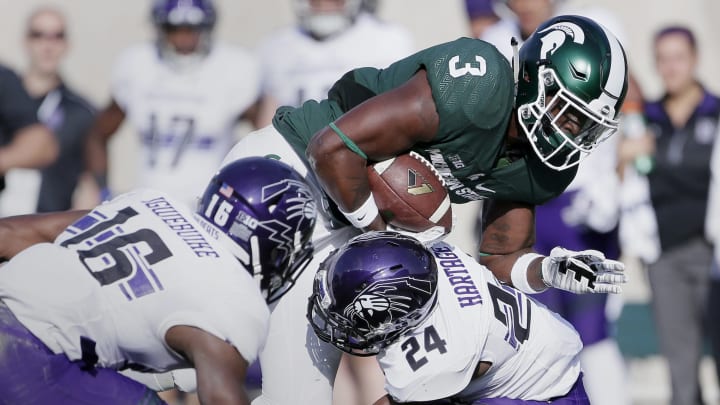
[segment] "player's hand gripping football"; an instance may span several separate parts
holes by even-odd
[[[542,260],[542,278],[547,286],[576,293],[618,293],[622,292],[621,285],[627,281],[623,263],[605,258],[604,254],[595,250],[572,251],[559,247],[554,247],[549,256]]]

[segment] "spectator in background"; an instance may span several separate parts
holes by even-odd
[[[710,315],[705,318],[711,321],[713,316],[720,307],[720,141],[716,138],[713,148],[713,155],[711,159],[711,182],[708,201],[708,212],[706,218],[706,233],[714,246],[714,254],[711,273],[711,281],[708,311]],[[720,381],[720,323],[709,321],[707,324],[709,328],[709,332],[716,371],[716,375]]]
[[[679,26],[670,26],[658,31],[654,41],[655,63],[665,91],[661,99],[645,104],[646,119],[655,141],[653,166],[648,175],[650,203],[655,213],[660,246],[659,257],[649,265],[649,280],[652,293],[652,304],[661,352],[668,361],[672,390],[672,405],[694,405],[702,402],[699,384],[699,364],[703,349],[704,326],[710,281],[712,248],[705,234],[705,225],[711,175],[710,164],[713,144],[716,140],[720,115],[720,98],[709,92],[697,78],[698,55],[695,36],[690,29]]]
[[[68,50],[67,27],[66,20],[61,10],[44,6],[32,12],[27,20],[24,44],[29,64],[22,74],[23,83],[32,100],[38,119],[53,131],[60,147],[60,154],[55,162],[39,171],[35,170],[15,169],[8,173],[7,184],[8,188],[3,194],[1,203],[4,215],[67,210],[73,207],[73,195],[84,168],[84,147],[85,137],[94,117],[94,109],[87,100],[79,95],[64,82],[60,73],[60,65]]]
[[[474,38],[480,38],[488,27],[498,22],[500,18],[495,12],[493,8],[494,0],[465,0],[465,4],[469,26],[471,36]]]
[[[309,99],[320,100],[326,98],[328,91],[338,78],[351,69],[364,66],[383,67],[413,52],[413,40],[409,31],[397,25],[381,21],[367,9],[375,10],[378,4],[371,2],[364,5],[361,0],[291,0],[297,19],[297,24],[277,31],[262,41],[258,49],[262,66],[264,99],[260,122],[265,125],[270,123],[277,107],[283,105],[297,106]]]
[[[22,81],[14,71],[4,66],[0,66],[0,191],[5,190],[5,175],[10,169],[21,168],[40,168],[51,164],[58,156],[58,143],[50,130],[38,121],[34,104],[23,87]]]
[[[527,39],[541,23],[556,15],[565,14],[574,14],[589,17],[599,22],[618,37],[624,37],[624,31],[619,19],[612,13],[603,7],[588,5],[577,7],[565,4],[565,0],[493,0],[495,12],[502,17],[498,22],[487,28],[479,38],[492,43],[510,60],[512,56],[511,38],[514,37],[521,43]]]
[[[373,15],[377,14],[379,6],[379,0],[362,0],[361,3],[361,11],[363,11]]]
[[[610,259],[619,259],[620,251],[617,229],[620,210],[620,201],[617,197],[620,185],[616,172],[617,160],[617,142],[620,137],[613,137],[599,145],[596,151],[581,163],[575,178],[562,195],[536,208],[536,243],[534,247],[539,253],[548,255],[553,247],[561,245],[573,250],[580,251],[590,249],[601,251]],[[623,358],[613,334],[611,321],[607,315],[608,294],[575,294],[555,289],[550,289],[533,297],[561,315],[573,325],[580,335],[584,347],[580,356],[584,372],[584,381],[588,396],[594,405],[622,405],[630,403]],[[485,30],[480,38],[492,43],[511,61],[513,55],[510,40],[514,36],[521,44],[535,31],[539,24],[553,16],[568,11],[559,7],[561,0],[508,0],[498,2],[499,10],[506,6],[508,16]],[[618,22],[609,14],[603,10],[593,8],[569,13],[589,16],[608,28],[623,42],[623,33]],[[631,76],[626,103],[641,105],[642,100],[637,86]],[[628,112],[623,105],[623,113]]]
[[[535,30],[540,24],[558,13],[557,0],[493,0],[494,4],[498,7],[498,11],[505,10],[502,14],[503,18],[483,31],[483,33],[479,38],[491,43],[495,45],[505,56],[508,60],[512,60],[513,53],[510,40],[513,36],[521,43],[525,41]]]
[[[237,138],[234,131],[237,122],[244,119],[256,124],[257,105],[260,95],[260,70],[256,58],[247,51],[214,41],[213,34],[217,13],[211,0],[158,0],[153,3],[151,11],[152,20],[157,30],[157,38],[126,49],[116,62],[112,76],[110,103],[100,112],[90,131],[87,144],[88,165],[101,188],[107,190],[108,142],[126,118],[141,136],[142,146],[137,164],[140,168],[134,187],[149,187],[167,192],[193,207],[197,197]]]

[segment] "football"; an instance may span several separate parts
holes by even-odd
[[[447,235],[452,229],[452,209],[449,196],[443,180],[439,172],[434,168],[430,162],[415,152],[411,152],[368,166],[368,175],[370,188],[373,194],[380,213],[385,222],[395,227],[414,232],[421,232],[429,229],[434,226],[444,227]]]

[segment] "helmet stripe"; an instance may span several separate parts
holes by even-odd
[[[605,84],[604,91],[616,99],[621,96],[626,75],[626,61],[624,52],[620,43],[613,33],[603,26],[600,25],[607,37],[611,53],[609,76]]]

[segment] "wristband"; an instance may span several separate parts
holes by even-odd
[[[355,228],[363,228],[372,223],[379,213],[372,191],[367,200],[355,211],[347,213],[340,209],[340,211]]]
[[[527,272],[533,260],[543,256],[536,253],[526,253],[519,257],[514,264],[511,271],[511,280],[515,288],[526,294],[535,294],[543,291],[546,289],[538,290],[533,289],[528,281]]]

